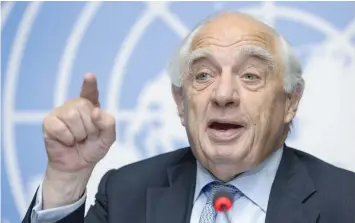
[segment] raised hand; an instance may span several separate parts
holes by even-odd
[[[115,118],[100,108],[98,87],[96,78],[92,73],[85,76],[82,86],[80,97],[67,101],[61,106],[55,109],[44,119],[43,126],[43,131],[48,159],[48,163],[45,178],[43,184],[43,208],[51,208],[69,204],[80,198],[86,187],[88,180],[95,165],[104,157],[115,140],[116,135],[115,128]],[[65,189],[60,187],[65,186]]]

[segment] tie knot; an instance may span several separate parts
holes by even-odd
[[[227,185],[217,181],[213,181],[205,186],[204,187],[202,190],[204,194],[205,194],[207,198],[207,202],[212,202],[214,196],[216,192],[220,190],[224,190],[232,194],[234,199],[235,196],[239,191],[235,186],[231,185]]]

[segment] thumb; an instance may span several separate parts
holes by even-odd
[[[97,84],[97,80],[94,74],[90,73],[84,77],[84,78],[80,94],[80,97],[84,98],[88,100],[95,106],[100,106],[99,99],[99,93]]]
[[[97,107],[93,109],[91,116],[92,116],[92,120],[95,126],[98,128],[99,132],[99,138],[101,138],[102,142],[107,149],[115,142],[116,138],[116,129],[115,125],[116,123],[114,117]]]

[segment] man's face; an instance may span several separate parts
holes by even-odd
[[[272,152],[281,146],[285,137],[287,123],[293,118],[294,114],[291,108],[294,104],[288,95],[284,93],[282,72],[283,68],[274,34],[266,27],[251,19],[235,16],[220,18],[206,25],[193,40],[188,71],[183,75],[183,87],[181,93],[181,101],[177,100],[179,108],[182,112],[182,123],[186,128],[189,140],[194,153],[198,160],[217,177],[226,181],[260,163]]]

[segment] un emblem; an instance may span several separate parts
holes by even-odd
[[[29,4],[10,3],[2,4],[2,27],[3,41],[10,46],[1,51],[4,57],[3,70],[5,77],[3,95],[3,151],[4,173],[3,202],[2,211],[5,222],[20,222],[43,176],[46,160],[40,127],[43,117],[54,107],[61,105],[66,99],[77,96],[83,73],[91,70],[98,75],[100,98],[104,107],[117,118],[117,140],[107,155],[96,167],[89,182],[87,189],[88,194],[87,207],[93,203],[99,180],[108,169],[117,168],[132,162],[188,145],[184,128],[181,126],[170,90],[170,82],[165,69],[173,52],[190,30],[200,21],[213,13],[223,9],[244,11],[253,15],[280,31],[291,43],[303,63],[306,88],[293,130],[288,140],[289,145],[316,155],[336,165],[355,171],[353,162],[355,143],[354,138],[355,124],[355,74],[355,4],[351,2],[347,3],[237,2],[211,2],[191,3],[185,2],[107,3],[95,2],[67,4],[34,2]],[[58,25],[55,32],[47,31],[45,21],[58,12],[68,15]],[[29,57],[44,61],[43,66],[47,66],[52,73],[39,73],[41,69],[26,62]],[[58,42],[49,42],[53,47],[35,41],[31,38],[44,33]],[[36,78],[37,82],[32,92],[23,91],[21,81],[31,83],[31,78]],[[335,6],[343,13],[335,15],[329,14]],[[38,107],[25,109],[29,100]],[[45,106],[46,100],[51,105]],[[32,126],[30,133],[26,131]],[[51,87],[45,87],[49,82]]]

